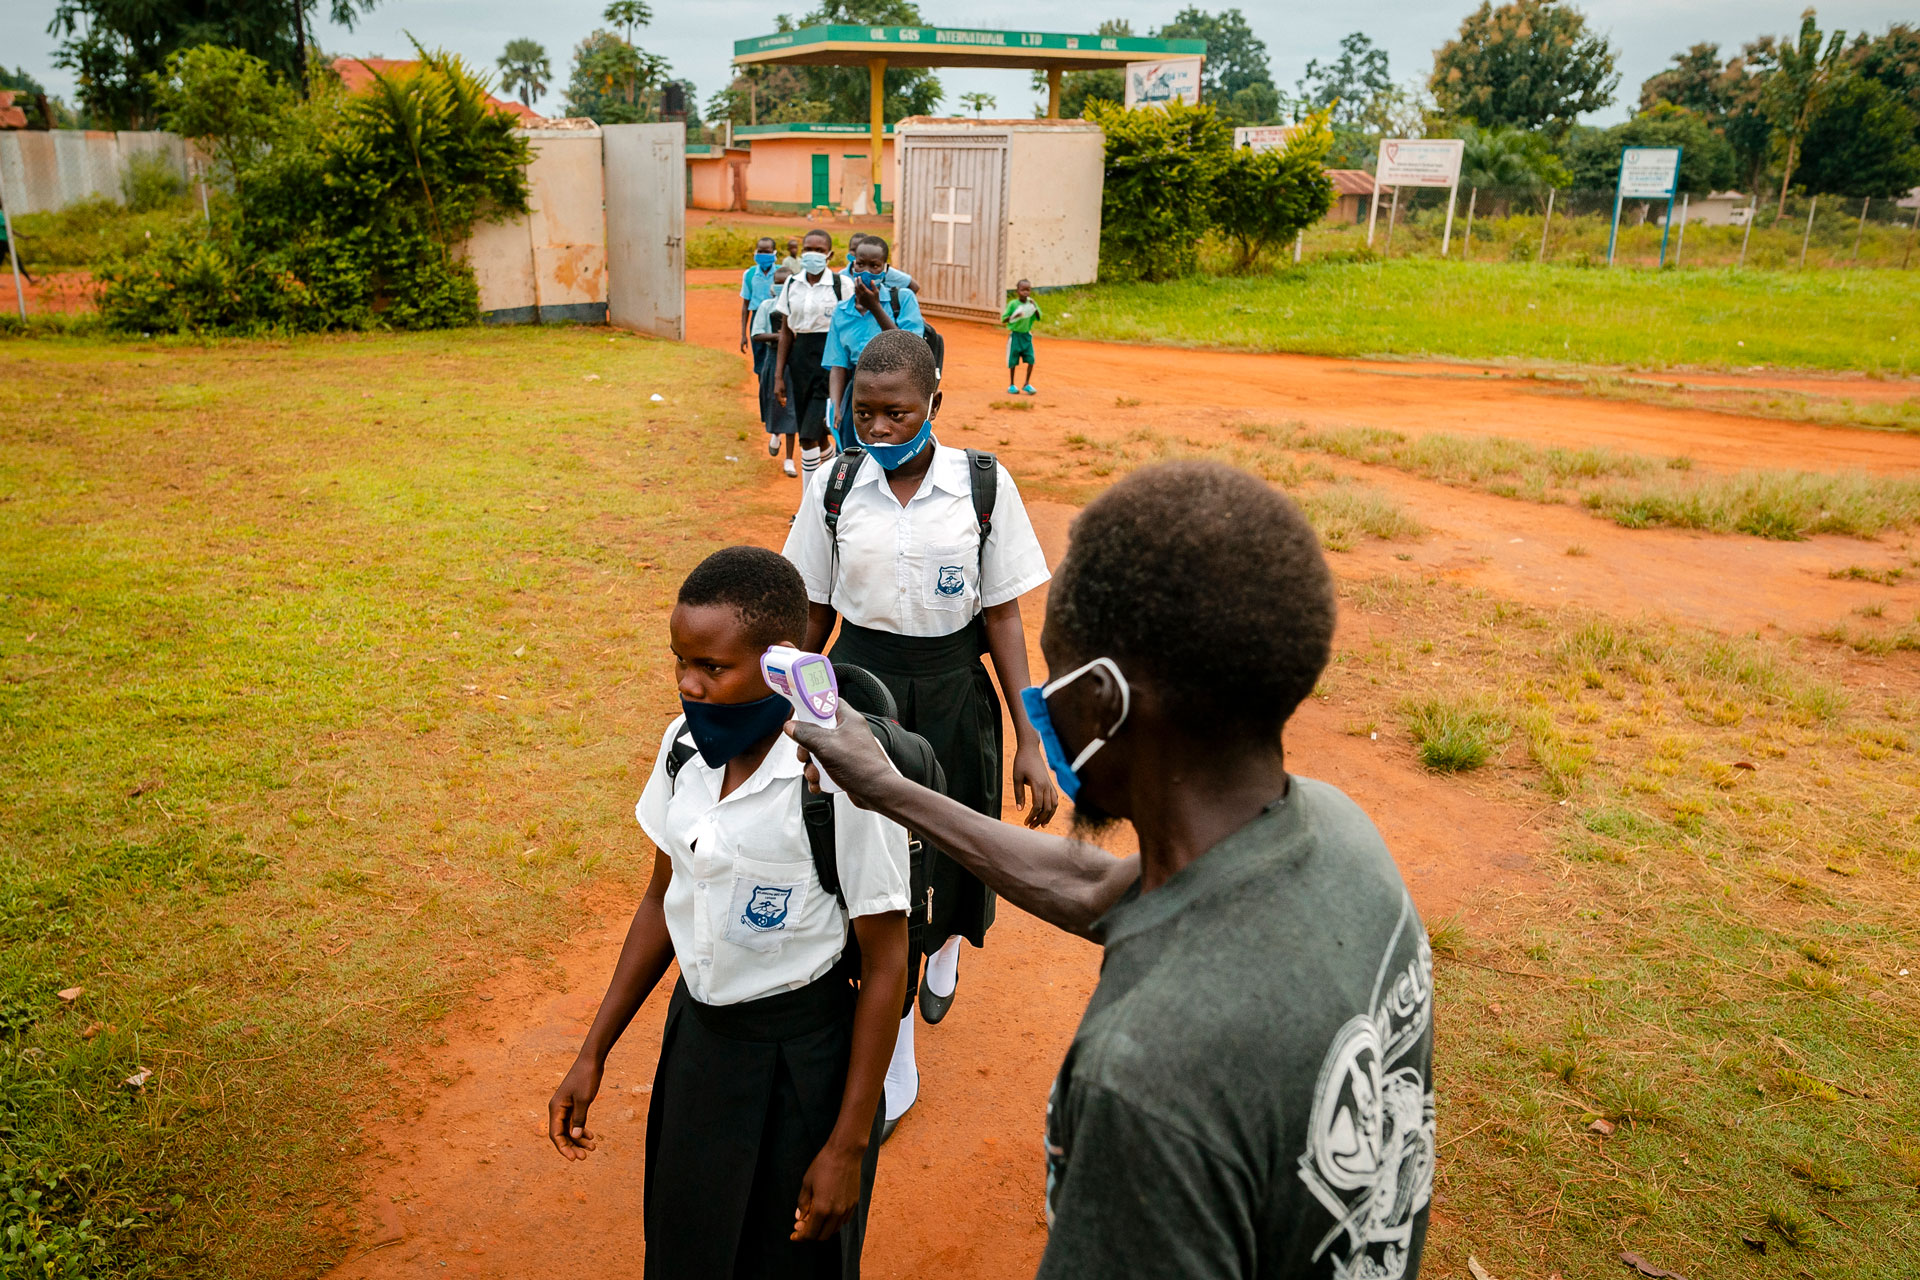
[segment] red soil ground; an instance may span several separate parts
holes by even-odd
[[[595,1117],[602,1147],[584,1166],[563,1163],[544,1138],[545,1101],[576,1050],[611,968],[633,903],[604,899],[582,903],[586,925],[548,969],[515,963],[447,1018],[444,1043],[400,1065],[422,1087],[423,1111],[407,1128],[375,1133],[360,1237],[338,1278],[442,1274],[513,1278],[640,1274],[641,1141],[664,1000],[649,1003],[612,1059]],[[1004,340],[994,329],[946,320],[950,441],[997,449],[1017,478],[1052,473],[1071,433],[1117,437],[1141,425],[1196,442],[1230,441],[1241,422],[1287,420],[1505,434],[1542,442],[1688,454],[1704,467],[1852,467],[1893,473],[1920,467],[1920,438],[1799,425],[1556,395],[1469,367],[1157,350],[1040,339],[1039,396],[1025,412],[995,410]],[[946,1022],[919,1035],[923,1099],[883,1152],[866,1264],[870,1277],[1030,1277],[1042,1248],[1040,1133],[1047,1088],[1097,975],[1098,951],[1005,908],[985,950],[963,958],[961,996]],[[1663,614],[1730,631],[1773,626],[1798,635],[1828,625],[1869,595],[1910,614],[1920,591],[1828,580],[1829,568],[1892,563],[1895,545],[1823,538],[1797,544],[1618,528],[1575,509],[1522,504],[1381,472],[1370,475],[1433,530],[1417,544],[1371,545],[1333,560],[1348,578],[1418,568],[1548,607],[1569,603],[1624,615]],[[1542,882],[1531,866],[1543,847],[1525,813],[1419,771],[1402,750],[1344,733],[1341,707],[1312,702],[1288,730],[1289,756],[1300,771],[1340,784],[1376,817],[1425,915],[1483,916]],[[690,339],[725,349],[736,344],[738,307],[725,272],[691,273]],[[1030,503],[1050,561],[1060,556],[1074,507],[1041,498]],[[797,483],[783,478],[750,438],[744,456],[767,468],[756,483],[797,502]],[[785,523],[763,522],[738,536],[778,547]],[[1035,655],[1044,591],[1023,603]],[[1340,643],[1365,643],[1367,619],[1348,618]],[[743,368],[742,423],[752,422]]]

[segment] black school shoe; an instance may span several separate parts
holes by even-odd
[[[930,1025],[938,1024],[946,1015],[957,995],[957,977],[954,991],[945,997],[938,996],[932,992],[923,973],[918,992],[919,1009],[923,1020]]]

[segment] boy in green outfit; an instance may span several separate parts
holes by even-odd
[[[1034,347],[1031,331],[1035,322],[1041,318],[1040,308],[1032,296],[1032,287],[1029,280],[1021,279],[1016,285],[1014,298],[1008,301],[1002,315],[1002,322],[1010,331],[1007,360],[1010,382],[1008,394],[1017,394],[1022,391],[1029,395],[1038,394],[1031,384],[1034,363]],[[1023,361],[1027,368],[1027,380],[1023,385],[1016,376],[1017,366]]]

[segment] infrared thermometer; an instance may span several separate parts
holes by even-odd
[[[830,727],[836,723],[839,701],[837,680],[831,661],[823,655],[805,652],[791,646],[779,645],[768,649],[760,659],[763,676],[768,686],[788,699],[797,717],[807,722]],[[822,768],[820,774],[822,792],[837,792],[841,789]]]

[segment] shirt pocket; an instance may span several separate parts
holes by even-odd
[[[780,950],[803,916],[813,878],[811,863],[767,863],[736,857],[722,936],[725,941],[752,951],[770,954]]]
[[[970,609],[978,588],[970,571],[974,568],[978,553],[977,547],[965,544],[952,544],[944,546],[929,546],[925,553],[921,570],[921,586],[922,604],[929,609],[943,611],[961,611]]]

